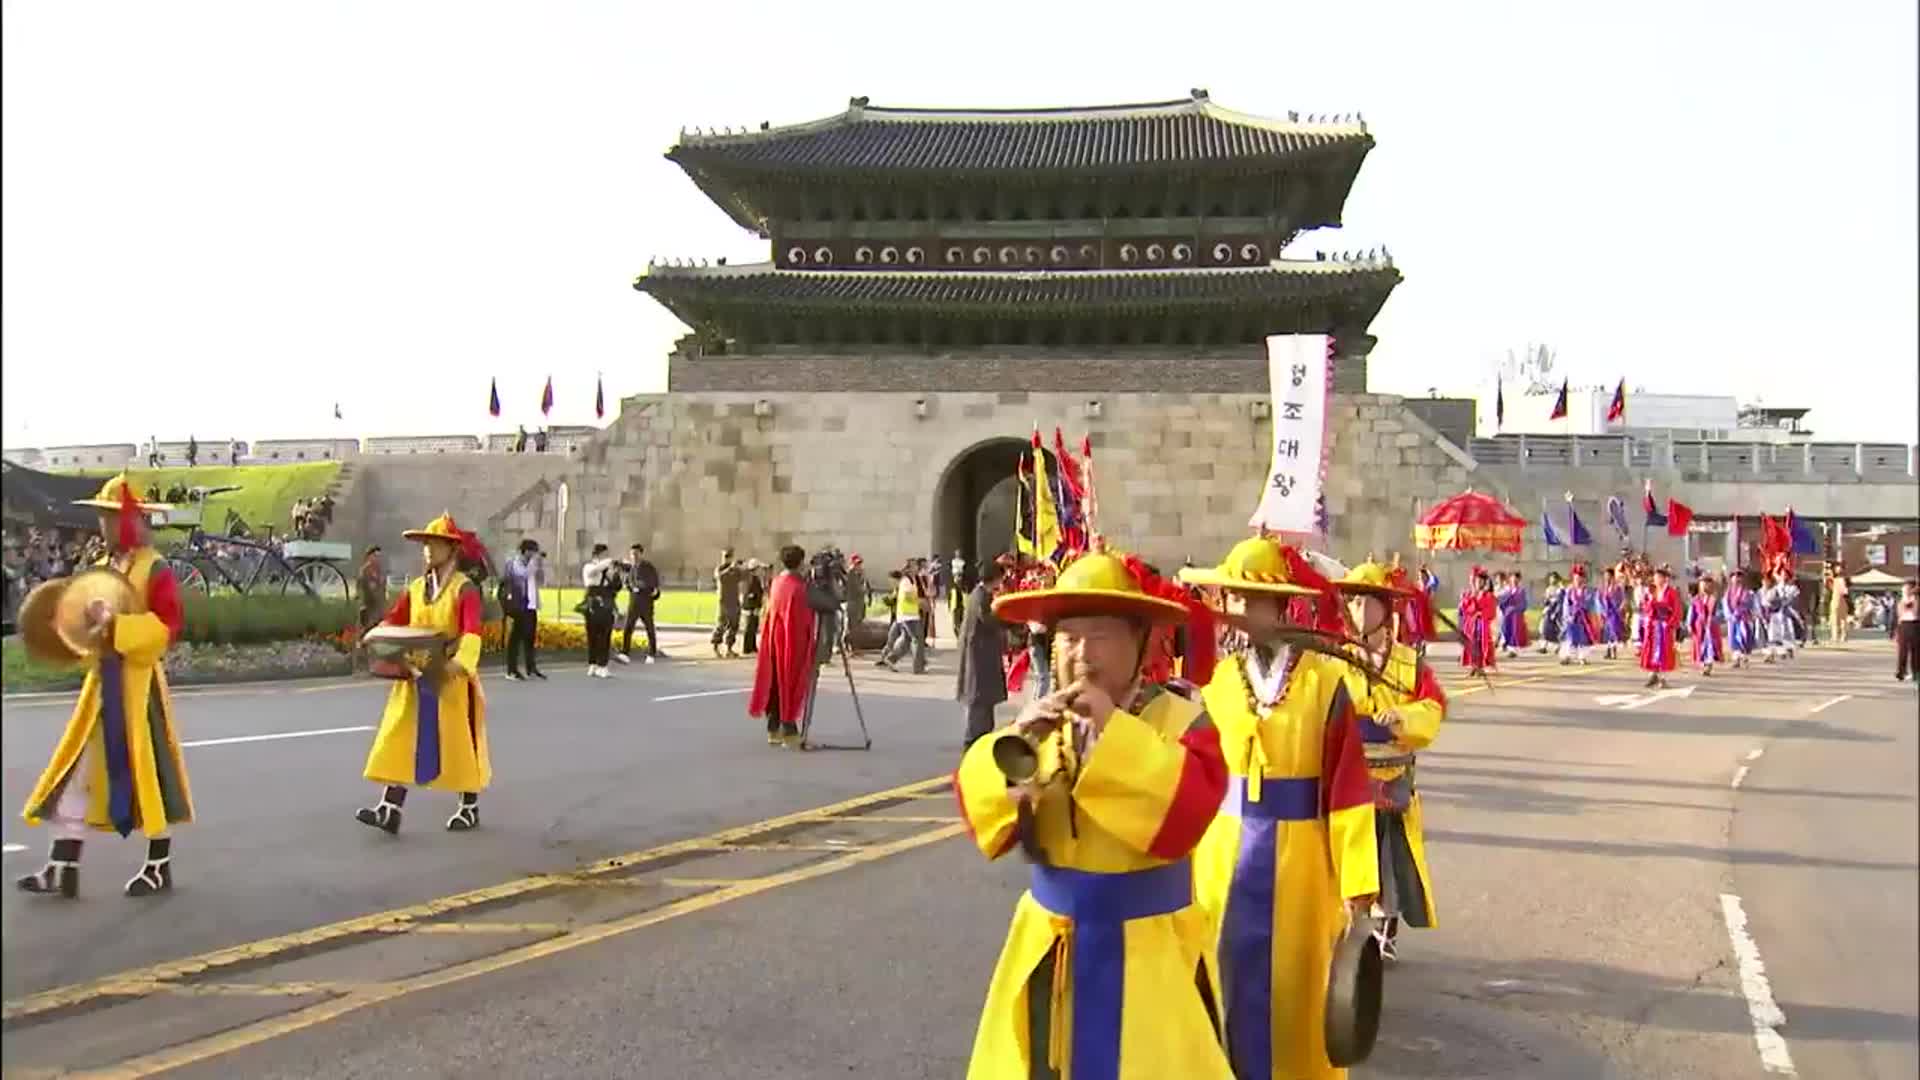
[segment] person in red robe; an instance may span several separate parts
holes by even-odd
[[[806,555],[800,547],[791,544],[780,550],[781,571],[768,590],[756,658],[755,678],[748,706],[748,716],[765,719],[769,745],[802,748],[802,719],[807,715],[817,682],[816,636],[818,614],[835,612],[839,604],[831,594],[813,585],[802,570]]]
[[[1496,656],[1495,623],[1498,616],[1498,602],[1487,570],[1474,566],[1470,586],[1462,597],[1459,608],[1459,625],[1462,641],[1462,662],[1475,676],[1497,667]]]
[[[1642,670],[1650,673],[1645,685],[1650,688],[1667,686],[1665,673],[1676,669],[1675,632],[1682,614],[1681,598],[1671,579],[1671,569],[1663,565],[1653,571],[1653,582],[1645,612],[1648,623],[1640,646],[1639,661]]]

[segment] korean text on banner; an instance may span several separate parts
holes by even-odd
[[[1331,338],[1325,335],[1272,335],[1266,339],[1269,358],[1273,447],[1270,469],[1257,509],[1248,526],[1294,536],[1318,536],[1324,527],[1317,510],[1324,491],[1327,424],[1331,387]]]

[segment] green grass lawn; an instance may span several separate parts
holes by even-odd
[[[298,498],[318,498],[333,483],[341,467],[340,462],[312,462],[281,465],[207,466],[192,468],[130,469],[126,472],[143,498],[150,486],[157,485],[163,493],[175,483],[208,487],[238,485],[240,490],[211,497],[207,505],[203,527],[213,532],[222,532],[228,509],[236,511],[249,526],[262,533],[267,525],[282,533],[289,531],[291,507]],[[79,470],[78,475],[97,476],[103,479],[117,474],[117,470]]]

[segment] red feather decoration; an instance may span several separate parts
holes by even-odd
[[[132,482],[123,475],[120,491],[120,512],[116,538],[121,551],[130,551],[139,546],[140,540],[140,531],[139,526],[142,514]]]
[[[1318,595],[1309,599],[1313,616],[1311,625],[1313,629],[1332,634],[1344,634],[1347,628],[1340,601],[1331,582],[1317,572],[1307,560],[1292,546],[1282,545],[1283,555],[1287,563],[1289,580],[1294,584],[1317,590]]]

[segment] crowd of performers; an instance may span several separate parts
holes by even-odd
[[[24,892],[76,899],[82,846],[88,833],[145,834],[147,858],[123,891],[136,899],[167,892],[173,888],[171,828],[194,819],[191,795],[162,658],[184,626],[178,582],[147,536],[146,517],[156,506],[139,501],[123,476],[110,479],[96,496],[78,504],[96,509],[109,548],[97,565],[121,574],[139,603],[118,611],[104,597],[87,605],[84,633],[95,642],[75,709],[22,814],[30,825],[50,824],[54,837],[44,867],[15,881]],[[446,515],[405,536],[421,545],[424,569],[384,616],[387,625],[432,629],[449,645],[447,654],[395,681],[367,759],[364,778],[383,786],[379,801],[356,812],[359,822],[390,834],[398,833],[409,787],[423,786],[455,793],[456,804],[445,828],[462,833],[479,825],[478,796],[491,780],[484,694],[477,676],[483,605],[480,586],[488,560],[477,539]]]
[[[1617,657],[1622,647],[1633,648],[1650,687],[1665,686],[1667,675],[1680,667],[1680,641],[1691,643],[1690,662],[1707,676],[1717,667],[1746,667],[1757,654],[1765,664],[1790,659],[1808,631],[1799,606],[1800,590],[1790,563],[1783,557],[1770,562],[1765,570],[1703,575],[1683,592],[1670,567],[1629,560],[1603,570],[1599,581],[1592,581],[1587,565],[1576,563],[1564,582],[1558,573],[1549,574],[1540,612],[1539,653],[1557,652],[1561,665],[1587,664],[1596,647],[1608,659]],[[1495,668],[1501,655],[1512,658],[1530,646],[1529,591],[1520,574],[1474,567],[1458,607],[1463,664],[1476,676]]]
[[[1050,679],[1010,726],[971,744],[953,780],[972,839],[990,860],[1020,850],[1030,862],[1030,890],[1018,901],[978,1027],[969,1077],[1339,1078],[1353,1062],[1352,1017],[1329,992],[1354,941],[1388,953],[1400,927],[1436,924],[1415,780],[1415,754],[1433,740],[1446,714],[1446,697],[1416,644],[1431,636],[1427,584],[1371,560],[1330,580],[1309,557],[1268,537],[1237,544],[1215,568],[1186,568],[1172,581],[1133,557],[1097,548],[1054,574],[1022,566],[991,606],[1000,619],[1050,636],[1040,664]],[[1004,756],[1009,739],[1032,765],[1016,773]]]

